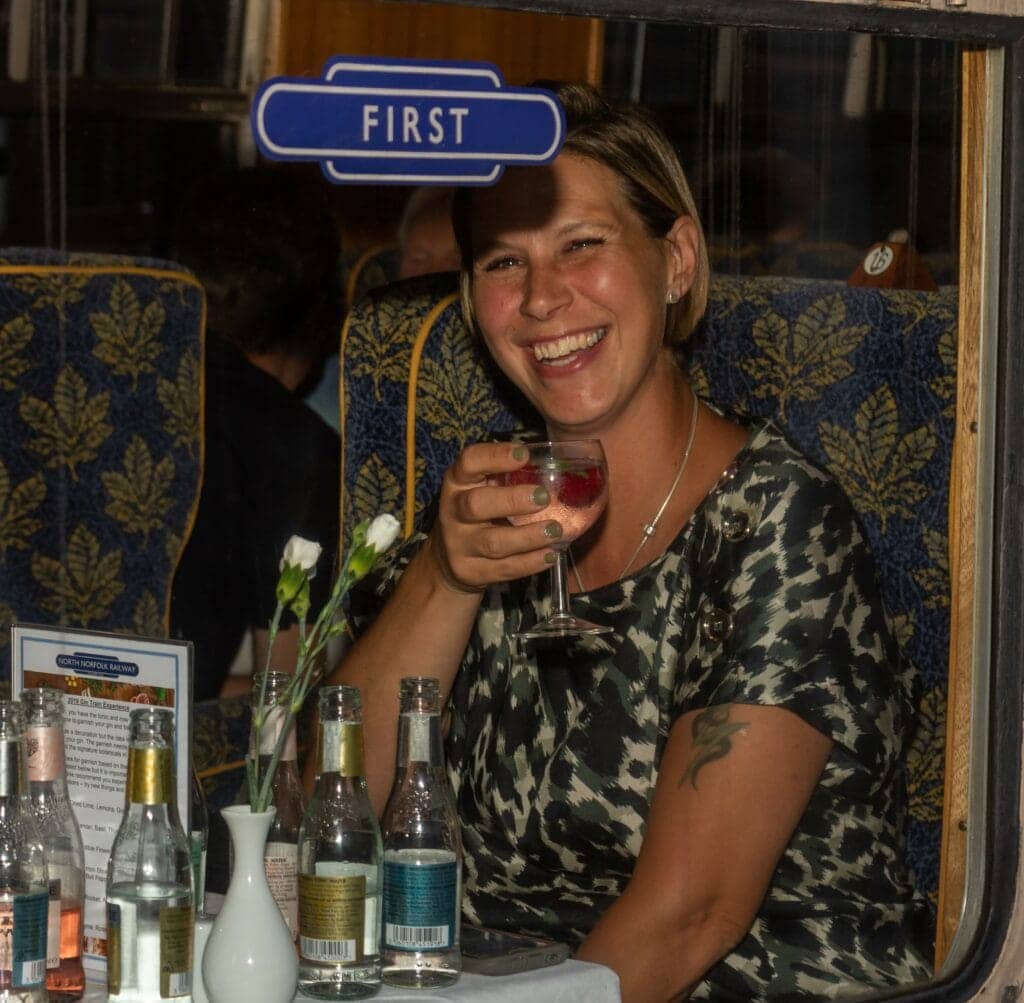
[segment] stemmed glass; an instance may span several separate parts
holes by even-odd
[[[505,485],[534,484],[547,488],[550,500],[544,509],[531,515],[511,517],[510,521],[517,525],[554,520],[562,526],[562,536],[551,544],[557,555],[551,569],[552,587],[552,610],[549,616],[529,628],[517,632],[516,638],[525,639],[603,634],[612,630],[610,626],[595,624],[572,614],[569,605],[567,573],[567,552],[570,545],[593,525],[605,508],[607,501],[607,467],[600,441],[592,439],[524,444],[529,451],[529,462],[523,467],[504,475]]]

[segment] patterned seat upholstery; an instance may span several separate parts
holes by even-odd
[[[202,355],[204,295],[198,282],[181,266],[155,260],[93,255],[66,255],[46,250],[0,249],[0,628],[12,620],[167,636],[171,581],[193,519],[199,491],[201,454],[199,365]],[[8,644],[7,630],[2,630],[0,645]]]
[[[937,889],[949,633],[947,513],[956,381],[956,294],[949,288],[936,293],[856,288],[834,281],[715,277],[706,319],[694,337],[687,359],[699,393],[727,413],[772,419],[800,450],[832,473],[847,492],[860,516],[879,563],[883,595],[903,652],[919,668],[924,685],[919,728],[907,761],[911,812],[907,852],[921,888],[934,900]],[[382,510],[402,512],[406,534],[421,526],[445,470],[465,442],[509,435],[539,423],[529,407],[493,366],[463,322],[452,276],[404,282],[373,292],[353,308],[342,339],[343,527],[347,531],[361,519]]]

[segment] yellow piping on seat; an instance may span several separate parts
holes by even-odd
[[[454,293],[441,299],[422,321],[414,342],[411,356],[407,389],[406,442],[406,485],[403,533],[407,539],[412,533],[415,513],[415,476],[416,454],[415,428],[416,398],[420,361],[425,343],[434,325],[439,317],[450,305],[458,300],[460,294]]]

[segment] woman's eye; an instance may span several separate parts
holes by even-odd
[[[501,271],[509,268],[515,265],[516,259],[509,255],[493,258],[484,265],[484,270],[487,272]]]
[[[569,244],[567,250],[572,251],[581,250],[601,245],[604,242],[602,238],[593,236],[583,237],[573,239]]]

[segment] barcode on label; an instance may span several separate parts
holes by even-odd
[[[311,938],[302,936],[300,940],[300,951],[303,957],[312,961],[337,962],[353,961],[357,960],[356,941],[351,939],[345,940],[335,940]]]
[[[45,980],[46,968],[45,959],[22,962],[20,968],[20,977],[14,985],[23,987],[41,983]]]
[[[169,997],[175,997],[189,995],[191,992],[191,986],[192,976],[191,972],[171,972],[168,976]]]
[[[431,926],[410,926],[386,923],[385,940],[389,946],[401,948],[423,949],[445,947],[449,947],[449,925]]]

